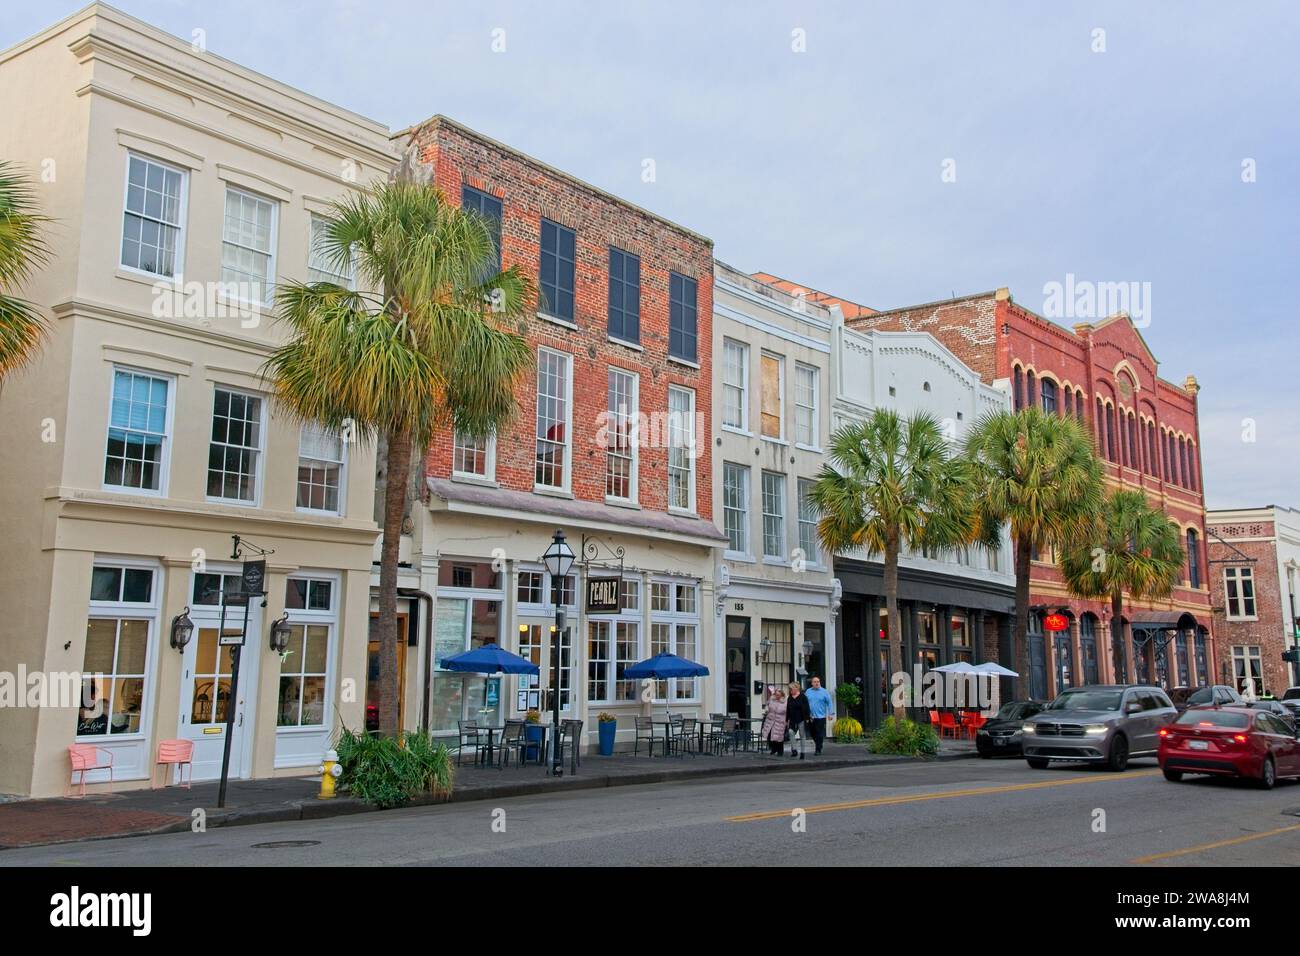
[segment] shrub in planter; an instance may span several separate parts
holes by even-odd
[[[880,728],[869,736],[868,748],[871,753],[911,756],[933,756],[939,752],[939,739],[933,728],[926,724],[919,724],[907,719],[900,721],[891,716],[885,719]]]
[[[837,719],[833,726],[833,736],[837,743],[855,743],[863,738],[863,728],[860,722],[854,718],[845,716]]]
[[[446,747],[421,731],[403,733],[400,739],[354,732],[344,727],[335,745],[342,771],[340,786],[358,798],[382,808],[399,807],[420,794],[450,794],[453,781],[453,765]]]
[[[835,695],[841,711],[851,711],[857,708],[862,701],[861,689],[854,683],[841,683],[836,686]]]

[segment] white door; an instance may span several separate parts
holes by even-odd
[[[220,778],[227,730],[226,724],[232,681],[231,648],[218,643],[219,618],[195,613],[195,632],[184,653],[180,708],[179,736],[194,740],[193,775],[195,780]],[[255,697],[260,628],[251,619],[241,656],[237,698],[233,701],[234,721],[229,774],[230,779],[248,777],[251,772],[252,701]],[[227,608],[226,635],[239,635],[242,626],[243,608]]]

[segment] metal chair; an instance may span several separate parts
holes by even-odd
[[[503,769],[509,759],[509,755],[513,752],[517,754],[519,766],[523,766],[526,761],[525,757],[528,744],[525,734],[526,730],[526,722],[522,720],[507,720],[501,733],[499,745],[500,754],[496,762],[498,769]]]
[[[107,769],[109,773],[109,793],[112,793],[113,781],[113,752],[88,744],[74,744],[68,746],[68,750],[72,773],[79,774],[80,796],[85,796],[86,774],[94,770]],[[65,785],[65,796],[69,795],[72,784],[70,775]]]
[[[639,751],[639,742],[643,739],[647,740],[649,756],[653,758],[653,751],[656,740],[654,723],[651,717],[637,716],[633,718],[635,726],[634,757]]]
[[[712,725],[707,739],[711,752],[716,753],[723,753],[729,749],[735,754],[737,742],[737,722],[735,718],[726,717],[718,724]]]
[[[683,717],[678,724],[674,724],[673,731],[674,746],[684,753],[690,753],[693,757],[698,755],[698,734],[699,722],[697,718],[691,718]]]
[[[563,764],[566,741],[571,748],[571,773],[576,774],[580,763],[580,750],[583,724],[581,720],[566,719],[561,721],[560,733],[557,737],[559,752],[558,763]]]
[[[458,720],[458,733],[457,766],[461,766],[461,759],[467,747],[473,745],[476,760],[480,757],[481,749],[479,745],[479,731],[476,718],[468,720]]]

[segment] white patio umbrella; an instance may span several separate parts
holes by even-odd
[[[934,667],[932,671],[947,673],[987,673],[966,661],[958,661],[953,663]]]
[[[1003,666],[995,662],[989,661],[974,666],[974,671],[995,676],[1016,677],[1020,676],[1018,673]]]

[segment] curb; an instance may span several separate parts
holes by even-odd
[[[906,763],[938,763],[974,758],[979,755],[972,751],[917,758],[884,755],[861,758],[834,758],[814,762],[802,761],[728,767],[711,766],[672,771],[654,770],[623,775],[565,776],[560,783],[545,777],[533,782],[502,784],[452,792],[451,797],[427,795],[413,799],[394,810],[626,786],[648,785],[684,780],[811,772]],[[311,799],[292,801],[263,808],[223,811],[208,810],[206,828],[250,826],[271,823],[296,822],[386,811],[352,797],[338,797],[327,801]],[[189,819],[178,818],[176,822],[144,830],[0,847],[0,855],[5,850],[186,832],[192,828]]]

